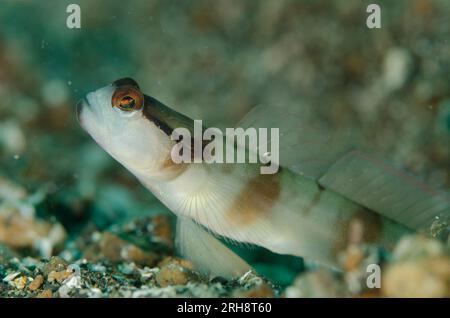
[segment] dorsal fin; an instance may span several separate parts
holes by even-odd
[[[362,205],[412,229],[425,231],[437,217],[450,217],[450,197],[446,194],[433,189],[414,177],[409,175],[382,161],[358,151],[352,151],[333,164],[325,174],[319,180],[319,184],[340,194]]]
[[[250,127],[259,128],[279,128],[279,152],[280,158],[278,164],[291,170],[303,176],[316,180],[323,175],[330,166],[343,155],[352,149],[359,134],[353,132],[354,128],[344,124],[337,126],[329,125],[325,124],[324,119],[319,117],[315,112],[311,105],[305,102],[300,102],[292,107],[277,106],[269,107],[266,105],[259,105],[255,107],[236,125],[245,129]],[[267,143],[267,148],[270,149],[270,139]]]

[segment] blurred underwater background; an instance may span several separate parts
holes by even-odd
[[[180,1],[134,0],[127,1],[85,0],[76,1],[81,6],[81,29],[68,29],[66,8],[72,1],[43,2],[20,0],[1,0],[0,10],[0,297],[223,297],[416,296],[450,297],[450,261],[447,244],[417,236],[405,238],[392,255],[385,256],[376,251],[352,251],[345,255],[346,271],[343,275],[322,269],[307,270],[302,259],[276,255],[254,248],[241,251],[264,278],[252,273],[233,282],[203,279],[187,261],[176,258],[173,245],[174,219],[171,213],[127,171],[106,154],[80,127],[75,115],[75,103],[87,93],[123,77],[134,77],[144,92],[192,118],[201,118],[212,127],[232,127],[255,105],[296,105],[301,101],[310,104],[315,115],[329,125],[352,123],[360,128],[365,140],[369,140],[393,161],[432,185],[450,192],[450,2],[445,0],[377,1],[382,9],[382,28],[373,30],[366,27],[368,1],[263,0],[259,1],[219,0]],[[390,263],[381,292],[364,288],[366,263],[381,257]],[[426,292],[418,288],[427,281],[431,287]]]

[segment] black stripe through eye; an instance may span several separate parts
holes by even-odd
[[[112,85],[116,87],[125,86],[133,86],[139,89],[139,86],[136,81],[131,78],[121,78],[123,79],[119,79],[113,82]]]
[[[162,120],[162,114],[158,113],[157,106],[161,103],[155,99],[149,96],[145,95],[144,96],[145,101],[144,105],[143,114],[147,119],[151,121],[158,127],[167,135],[169,136],[173,133],[173,128],[169,126],[166,122]]]

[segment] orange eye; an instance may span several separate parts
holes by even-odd
[[[113,95],[112,100],[112,106],[117,107],[123,111],[129,111],[138,110],[143,107],[144,99],[143,95],[137,87],[131,86],[124,86],[116,89]]]

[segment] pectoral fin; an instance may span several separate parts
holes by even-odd
[[[202,226],[187,218],[178,217],[177,226],[177,235],[176,242],[180,253],[186,258],[191,261],[200,272],[214,276],[221,276],[228,279],[240,276],[252,269],[250,265],[233,252],[209,232],[205,230]]]

